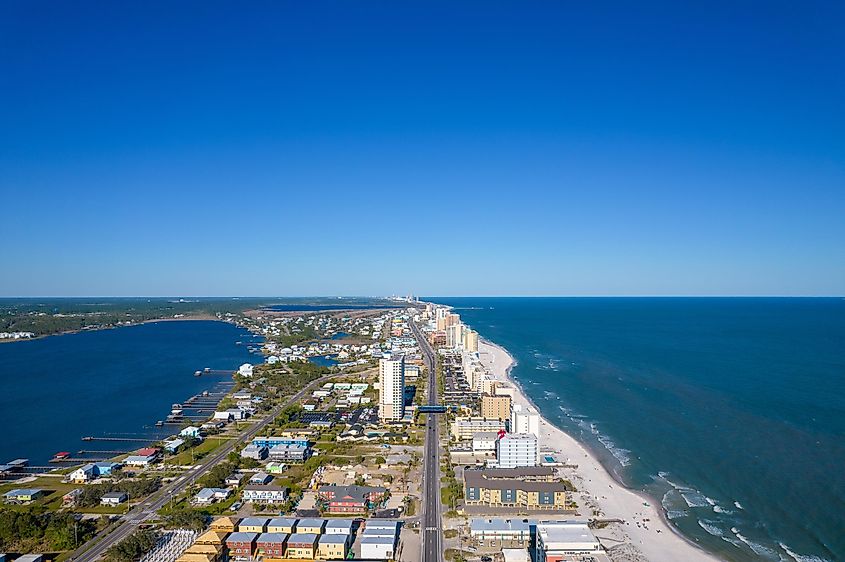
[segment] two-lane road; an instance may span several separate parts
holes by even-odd
[[[239,444],[253,437],[267,425],[275,419],[282,409],[302,398],[304,394],[320,384],[336,376],[332,374],[314,380],[282,404],[274,408],[261,420],[219,448],[200,464],[166,485],[139,504],[122,517],[117,527],[112,530],[101,533],[73,553],[70,559],[79,562],[94,562],[110,548],[135,531],[139,524],[151,518],[171,499],[183,491],[185,487],[192,483],[224,459]]]

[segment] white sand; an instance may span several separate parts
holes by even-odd
[[[578,491],[573,499],[578,503],[578,515],[591,518],[598,511],[601,517],[612,519],[622,519],[624,523],[614,523],[595,532],[607,548],[621,544],[627,544],[611,553],[614,560],[648,560],[652,562],[713,561],[719,559],[702,550],[677,533],[663,518],[658,506],[649,497],[619,485],[602,465],[582,444],[565,432],[551,424],[541,416],[540,421],[540,447],[542,452],[552,452],[559,461],[577,465],[577,469],[563,469],[563,475],[573,483]],[[486,341],[479,341],[479,351],[482,362],[496,380],[510,382],[516,389],[514,404],[534,407],[517,383],[508,376],[514,359],[502,348]]]

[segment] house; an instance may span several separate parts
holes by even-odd
[[[125,464],[129,466],[134,466],[145,467],[156,462],[159,458],[159,450],[155,448],[143,448],[138,450],[132,455],[128,456],[124,461]]]
[[[336,534],[324,534],[319,537],[317,557],[324,560],[344,560],[349,550],[350,535]]]
[[[180,431],[179,435],[182,437],[196,439],[202,439],[201,428],[194,426],[188,426]]]
[[[95,468],[96,470],[97,476],[102,477],[107,476],[111,476],[114,470],[120,468],[121,464],[116,462],[104,461],[94,463]]]
[[[238,532],[259,533],[266,532],[266,527],[269,520],[268,518],[254,517],[250,517],[242,519],[238,526]]]
[[[267,473],[272,474],[278,474],[283,473],[287,466],[287,464],[275,461],[270,461],[265,465],[265,469]]]
[[[24,562],[43,562],[44,558],[43,554],[25,554],[18,557],[15,562],[19,561]]]
[[[351,535],[354,522],[352,519],[330,519],[326,521],[325,530],[325,534]]]
[[[258,532],[250,532],[238,531],[230,534],[226,539],[226,545],[229,551],[229,558],[243,559],[252,558],[255,553],[256,547],[256,540],[258,536]]]
[[[231,414],[229,410],[225,410],[221,411],[215,411],[212,419],[217,420],[228,422],[234,419]]]
[[[268,484],[273,481],[273,477],[263,472],[256,472],[249,480],[249,484],[263,485]]]
[[[231,493],[231,491],[225,488],[203,488],[194,498],[194,503],[198,505],[209,505],[215,502],[227,499]]]
[[[174,439],[165,440],[163,443],[164,450],[172,454],[177,452],[179,448],[185,444],[185,440],[180,438],[172,438]]]
[[[382,487],[373,487],[352,485],[348,486],[330,485],[323,485],[318,488],[318,497],[324,504],[327,511],[331,513],[365,513],[375,506],[383,501],[387,494],[387,490]]]
[[[225,485],[230,486],[239,486],[242,480],[244,475],[241,473],[236,472],[228,476],[224,481]]]
[[[246,502],[265,503],[284,503],[287,499],[287,488],[273,485],[249,485],[244,488],[242,495],[242,499]]]
[[[375,536],[364,536],[359,540],[361,551],[361,558],[366,559],[382,559],[386,560],[393,559],[395,550],[396,541],[395,537]]]
[[[322,534],[327,520],[312,518],[301,518],[297,523],[296,532],[302,534]]]
[[[363,534],[365,536],[397,537],[399,526],[399,522],[395,520],[387,520],[369,519],[365,524]]]
[[[249,378],[253,376],[254,367],[251,363],[245,363],[240,366],[237,373],[241,376]]]
[[[270,519],[270,520],[267,526],[267,532],[291,534],[296,531],[297,519],[291,518],[278,517]]]
[[[129,500],[126,492],[111,492],[107,493],[102,496],[100,501],[101,505],[108,506],[117,506]]]
[[[71,507],[75,506],[79,498],[82,494],[82,489],[79,488],[71,490],[62,496],[62,503],[63,507]]]
[[[284,556],[286,552],[288,534],[282,533],[266,532],[259,535],[256,540],[256,550],[258,554],[265,557],[280,558]]]
[[[234,532],[238,525],[239,520],[235,518],[227,517],[220,517],[211,522],[210,530],[214,531],[225,532]]]
[[[227,532],[218,530],[210,530],[196,538],[195,544],[202,545],[210,544],[211,545],[223,545],[228,534]]]
[[[13,489],[3,494],[4,500],[7,503],[23,504],[32,502],[45,495],[45,491],[41,489],[34,489],[24,488],[22,489]]]
[[[286,557],[289,559],[308,559],[312,560],[316,558],[316,554],[318,538],[318,534],[306,533],[295,533],[289,536],[287,543]]]
[[[93,463],[88,463],[77,468],[68,475],[68,480],[75,483],[85,483],[95,478],[97,474],[95,466]]]

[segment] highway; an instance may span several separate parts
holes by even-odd
[[[304,394],[337,375],[331,374],[314,380],[282,404],[274,408],[261,420],[216,450],[200,464],[172,482],[168,483],[122,517],[117,527],[110,531],[106,530],[96,536],[74,552],[70,559],[79,562],[94,562],[111,547],[133,533],[141,523],[156,516],[156,512],[175,496],[182,492],[184,488],[195,481],[223,459],[239,444],[252,438],[268,424],[272,422],[282,409],[301,399]]]
[[[420,558],[422,562],[444,562],[440,488],[439,451],[439,433],[438,416],[429,413],[426,423],[426,434],[424,450],[422,505],[422,530],[421,553]],[[428,388],[428,405],[437,405],[436,359],[434,352],[428,342],[415,323],[411,320],[410,324],[422,352],[424,361],[429,373]]]

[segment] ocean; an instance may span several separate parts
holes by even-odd
[[[195,371],[207,368],[233,371],[243,362],[259,363],[262,357],[249,353],[246,343],[256,341],[248,331],[228,323],[209,321],[166,321],[118,328],[63,335],[0,345],[0,425],[4,430],[0,445],[0,464],[15,458],[28,458],[33,465],[43,466],[57,451],[69,451],[76,457],[79,450],[132,450],[144,445],[139,441],[81,441],[82,436],[115,437],[134,439],[158,438],[173,434],[179,427],[157,428],[153,424],[169,415],[172,403],[182,403],[191,396],[232,382],[230,376],[216,374],[194,377]]]
[[[426,298],[451,307],[484,337],[506,348],[518,362],[512,373],[546,418],[585,443],[620,481],[653,497],[680,532],[724,559],[733,561],[778,560],[809,562],[845,560],[845,300],[837,298]]]

